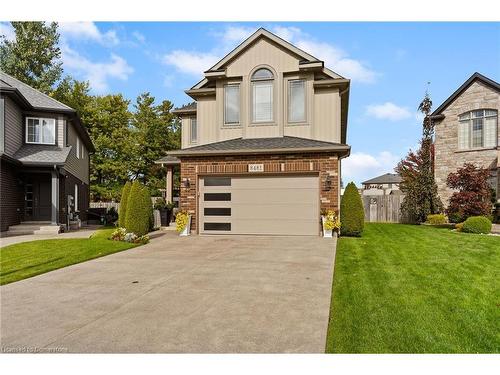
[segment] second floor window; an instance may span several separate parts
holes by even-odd
[[[229,125],[240,124],[240,86],[237,84],[232,84],[224,86],[224,123]]]
[[[252,81],[252,122],[258,123],[273,122],[273,92],[274,78],[273,74],[269,69],[261,68],[254,72],[251,79]]]
[[[191,117],[190,120],[190,142],[192,143],[196,143],[197,141],[197,118],[195,117]]]
[[[288,103],[288,122],[304,122],[306,119],[306,109],[305,86],[305,80],[289,80]]]
[[[44,118],[26,117],[26,143],[55,145],[55,136],[56,132],[55,123],[55,119]]]
[[[497,146],[497,124],[498,114],[496,110],[484,109],[467,112],[459,116],[458,143],[459,149],[463,150],[479,148],[488,148]]]

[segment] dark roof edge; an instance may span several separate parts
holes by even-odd
[[[350,146],[346,145],[331,145],[333,146],[313,147],[287,148],[250,149],[219,150],[209,150],[191,151],[188,149],[168,152],[167,155],[178,157],[191,157],[209,155],[242,155],[265,154],[276,154],[299,153],[306,153],[339,152],[348,155],[350,152]]]
[[[493,80],[477,72],[476,72],[467,80],[449,97],[429,116],[434,117],[438,115],[452,102],[476,80],[478,80],[498,91],[500,91],[500,84]]]

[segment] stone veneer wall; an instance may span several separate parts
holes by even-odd
[[[258,176],[263,174],[276,175],[291,173],[318,173],[320,181],[320,209],[328,209],[339,210],[339,159],[336,154],[326,153],[318,153],[314,154],[291,154],[269,155],[225,156],[181,157],[181,174],[180,209],[187,210],[192,216],[191,230],[195,233],[197,232],[198,212],[197,213],[198,179],[198,175],[253,175]],[[248,173],[248,164],[256,164],[264,164],[264,173]],[[331,187],[329,191],[324,189],[326,177],[331,176]],[[187,178],[190,182],[190,187],[184,187],[182,181]]]
[[[493,175],[497,175],[497,169],[499,165],[498,157],[500,152],[498,148],[458,151],[458,116],[462,113],[477,109],[496,109],[500,112],[500,93],[487,86],[480,82],[476,81],[447,107],[442,113],[446,116],[441,122],[436,123],[435,132],[435,177],[438,189],[438,193],[443,203],[446,207],[453,191],[446,186],[446,181],[447,177],[450,173],[455,171],[467,162],[473,163],[479,166],[490,168]],[[500,134],[497,121],[497,145],[500,145]],[[500,197],[500,183],[497,176],[497,197]]]

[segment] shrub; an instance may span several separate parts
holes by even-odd
[[[445,224],[447,223],[447,219],[445,215],[443,214],[430,214],[432,215],[428,215],[427,218],[426,223],[433,225],[440,225]]]
[[[131,186],[130,182],[128,181],[127,181],[122,190],[122,194],[120,202],[118,217],[118,221],[119,221],[118,225],[121,227],[125,227],[126,214],[127,204],[130,192]]]
[[[335,230],[340,229],[340,221],[336,213],[332,210],[329,210],[321,214],[325,217],[323,228],[326,230]]]
[[[457,190],[451,196],[448,207],[446,211],[451,222],[461,222],[472,216],[486,216],[490,214],[492,206],[491,201],[491,189],[488,182],[490,171],[486,168],[480,168],[470,163],[465,163],[463,167],[458,169],[457,172],[449,174],[447,180],[447,186],[452,189]]]
[[[114,231],[112,233],[110,238],[113,240],[118,241],[123,241],[127,233],[125,228],[119,227],[121,228],[118,228]]]
[[[463,224],[462,231],[467,233],[486,234],[491,232],[492,225],[491,221],[487,218],[483,216],[470,216]]]
[[[154,208],[156,210],[162,210],[166,208],[166,203],[164,199],[162,198],[160,198],[155,201]]]
[[[144,188],[137,180],[132,183],[127,203],[125,226],[128,232],[135,233],[138,237],[148,233],[151,221],[150,214],[151,203],[149,200],[148,204],[145,204],[145,197]]]
[[[184,211],[180,211],[177,213],[175,221],[176,221],[176,229],[179,233],[183,231],[186,227],[188,223],[188,220],[189,216],[188,212],[183,210]]]
[[[143,187],[142,192],[143,205],[144,213],[145,217],[148,217],[148,232],[153,229],[154,223],[154,218],[152,202],[149,190],[147,187]]]
[[[455,223],[455,228],[457,232],[462,232],[464,223],[457,223],[456,225]]]
[[[362,201],[355,183],[351,182],[347,186],[342,197],[340,209],[341,234],[347,236],[361,236],[364,228],[364,210]]]

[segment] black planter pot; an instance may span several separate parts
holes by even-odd
[[[161,209],[159,210],[160,212],[161,226],[169,226],[171,221],[172,215],[172,210],[168,209]]]

